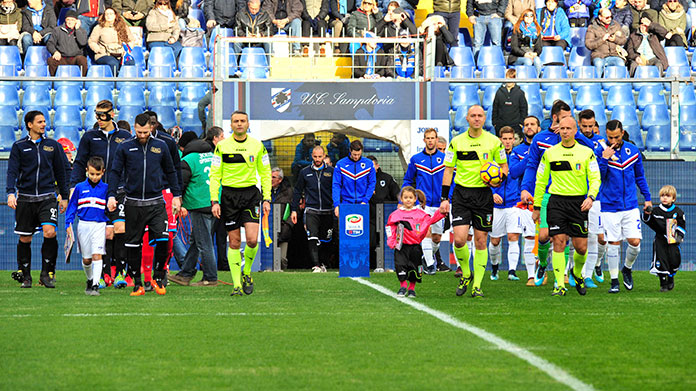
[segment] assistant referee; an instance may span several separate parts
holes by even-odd
[[[579,144],[574,138],[578,128],[573,117],[566,117],[559,122],[560,143],[547,149],[543,155],[537,173],[533,218],[535,222],[539,222],[542,199],[539,195],[543,194],[550,178],[552,183],[547,191],[550,195],[547,208],[547,221],[553,245],[552,261],[556,283],[552,296],[565,296],[566,290],[564,282],[565,266],[566,261],[564,251],[568,238],[571,238],[575,251],[573,259],[574,265],[570,276],[575,279],[576,287],[580,295],[585,295],[586,289],[581,273],[586,259],[588,228],[588,214],[600,188],[601,176],[594,152],[589,148]]]
[[[212,214],[223,221],[227,230],[229,240],[228,257],[234,288],[231,296],[242,296],[242,291],[248,295],[253,293],[253,280],[250,274],[253,262],[258,249],[257,244],[260,214],[259,206],[263,200],[263,214],[270,213],[271,187],[271,170],[268,153],[262,143],[247,134],[249,126],[248,115],[242,111],[235,111],[231,116],[231,127],[233,131],[233,137],[223,140],[217,144],[211,165],[210,180],[210,194],[212,205]],[[240,229],[243,225],[247,242],[244,252],[245,264],[243,273],[241,269],[241,238]],[[260,178],[263,197],[257,186],[257,171]]]

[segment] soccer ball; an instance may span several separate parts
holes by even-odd
[[[501,183],[503,179],[502,174],[501,167],[495,162],[491,161],[483,164],[480,169],[480,177],[482,181],[488,185],[496,186]]]

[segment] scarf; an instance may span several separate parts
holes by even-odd
[[[398,76],[406,78],[411,78],[414,72],[415,62],[415,55],[410,46],[406,48],[400,47],[394,61],[395,70]]]
[[[555,20],[557,9],[552,12],[545,8],[542,11],[542,30],[543,36],[555,36]]]
[[[347,0],[338,0],[338,10],[339,14],[344,15],[347,13]]]
[[[529,37],[530,39],[530,46],[534,44],[532,43],[537,39],[538,35],[538,32],[534,23],[532,23],[528,26],[523,22],[519,26],[522,33],[523,37]]]
[[[157,11],[161,13],[163,15],[167,17],[168,24],[169,23],[171,23],[174,19],[174,15],[173,11],[169,9],[165,10],[164,11],[159,8],[157,8]]]
[[[683,6],[679,3],[678,2],[678,7],[673,11],[669,9],[669,8],[666,2],[662,7],[662,11],[659,13],[666,19],[673,20],[677,20],[682,17],[685,13]]]
[[[375,73],[376,50],[376,48],[369,51],[367,45],[365,45],[364,50],[365,50],[365,54],[367,57],[367,63],[365,73],[367,75],[374,75]]]
[[[43,15],[43,12],[45,8],[45,4],[43,2],[41,9],[35,10],[32,8],[27,6],[27,9],[31,12],[32,22],[34,30],[39,31],[41,31],[43,28],[41,24]]]

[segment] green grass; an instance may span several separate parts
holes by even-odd
[[[5,270],[0,281],[0,370],[3,375],[0,389],[124,390],[129,389],[169,390],[365,389],[562,390],[567,388],[529,364],[471,334],[444,323],[354,281],[337,278],[335,273],[255,273],[256,291],[252,296],[231,298],[229,286],[202,288],[171,286],[166,296],[129,297],[126,290],[105,289],[100,297],[85,297],[83,272],[59,272],[55,291],[38,286],[22,291]],[[679,273],[674,292],[659,293],[657,279],[646,272],[636,272],[634,291],[609,296],[607,282],[580,298],[573,289],[563,298],[550,297],[550,287],[526,288],[523,282],[496,281],[484,280],[485,299],[454,296],[456,282],[451,273],[426,278],[417,288],[417,301],[493,333],[528,350],[601,390],[696,390],[694,371],[696,336],[696,273]],[[378,274],[369,280],[394,290],[397,286],[395,274]]]

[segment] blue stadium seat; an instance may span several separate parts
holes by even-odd
[[[118,96],[118,107],[128,106],[132,106],[145,107],[146,105],[145,95],[143,89],[139,88],[127,88],[121,90]]]
[[[548,110],[550,110],[555,100],[561,99],[570,105],[573,102],[569,84],[555,84],[550,86],[546,91],[546,95],[544,99],[544,107]]]
[[[604,70],[604,74],[603,79],[621,79],[628,78],[629,76],[627,68],[624,66],[606,66]],[[613,86],[621,84],[630,86],[630,84],[613,82],[606,82],[602,84],[603,89],[608,91]]]
[[[627,83],[618,84],[609,89],[606,99],[606,105],[610,110],[618,106],[629,106],[635,108],[635,103],[633,95],[633,91],[631,85]]]
[[[592,65],[591,58],[591,52],[584,47],[572,47],[568,61],[568,67],[572,70],[579,66],[587,66]]]
[[[460,46],[458,47],[451,47],[449,51],[450,56],[454,62],[458,66],[475,66],[473,54],[471,48],[467,47]]]
[[[169,106],[176,107],[175,85],[172,83],[149,83],[149,88],[150,92],[148,98],[149,106]]]
[[[481,70],[480,79],[484,80],[487,79],[504,79],[506,70],[505,66],[499,65],[493,65],[489,66],[486,66]],[[479,82],[479,88],[484,90],[490,86],[496,86],[500,87],[501,83],[491,83]]]
[[[689,66],[672,66],[671,64],[665,72],[664,76],[665,78],[678,77],[690,77],[691,73],[691,70]],[[665,83],[668,90],[671,88],[669,83]]]
[[[477,67],[480,70],[487,66],[495,65],[502,66],[506,65],[504,57],[501,48],[496,46],[482,46],[479,50],[476,61]],[[459,65],[467,65],[465,64],[456,64]]]
[[[13,83],[11,84],[0,84],[0,102],[4,105],[13,106],[18,109],[20,104],[19,97],[19,93],[16,85]]]
[[[463,106],[468,107],[473,105],[480,104],[478,92],[478,87],[474,84],[461,84],[454,88],[451,105],[451,107],[456,110],[458,108]]]
[[[645,149],[645,144],[643,140],[643,135],[642,133],[639,129],[638,131],[634,131],[630,132],[627,131],[625,132],[629,134],[629,138],[633,143],[639,150],[644,151]],[[606,132],[603,134],[606,135]],[[635,133],[637,134],[632,134]]]
[[[595,118],[598,123],[600,127],[605,127],[608,120],[605,111],[605,107],[602,103],[601,105],[590,105],[582,107],[583,110],[588,109],[592,110],[595,114]],[[580,107],[576,106],[576,109],[579,110],[581,109]]]
[[[76,106],[80,108],[83,106],[82,98],[80,90],[70,86],[62,86],[57,88],[56,93],[54,100],[54,106]]]
[[[457,107],[453,126],[456,131],[460,133],[468,129],[468,123],[466,119],[467,113],[470,106],[460,106]]]
[[[54,88],[57,89],[62,86],[68,86],[81,89],[82,87],[82,82],[74,81],[59,81],[64,77],[81,77],[82,73],[80,67],[76,65],[59,65],[55,75]]]
[[[239,67],[242,72],[241,78],[246,79],[263,79],[268,77],[268,63],[266,54],[262,48],[258,47],[249,47],[247,48],[243,48],[241,53]]]
[[[487,110],[486,111],[486,119],[484,125],[484,129],[494,134],[495,134],[495,129],[492,123],[492,107]]]
[[[14,128],[19,128],[19,123],[17,113],[17,111],[14,106],[0,105],[0,126],[10,126]]]
[[[692,125],[696,125],[696,105],[689,105],[687,106],[680,106],[680,125],[683,126]]]
[[[14,45],[9,45],[7,46],[0,46],[0,64],[5,65],[13,65],[19,72],[22,68],[22,62],[18,46]]]
[[[623,128],[628,130],[639,129],[639,122],[635,106],[623,105],[625,106],[615,106],[612,111],[611,119],[616,119],[622,122]]]
[[[659,126],[654,126],[648,129],[647,133],[646,138],[645,146],[648,151],[661,151],[663,152],[670,151],[671,130],[669,125],[663,125]]]
[[[471,79],[475,78],[475,66],[455,66],[451,68],[451,72],[450,79]],[[449,82],[449,88],[452,92],[457,86],[461,85],[465,85],[466,83]],[[473,85],[478,86],[477,83]]]
[[[25,76],[30,77],[49,77],[49,72],[47,65],[26,65],[25,68]],[[22,83],[25,87],[31,85],[38,86],[42,86],[50,90],[52,86],[52,82],[48,81],[26,81]]]
[[[206,19],[202,9],[190,7],[188,11],[188,17],[197,19],[200,23],[202,29],[206,30]]]
[[[174,106],[154,106],[150,105],[150,109],[156,113],[157,113],[157,117],[159,122],[163,125],[166,130],[177,125],[177,120]]]
[[[180,53],[179,62],[179,67],[201,67],[205,70],[207,70],[207,67],[205,55],[205,51],[203,47],[184,47]]]
[[[636,80],[644,79],[649,78],[660,78],[660,73],[659,69],[655,66],[638,66],[633,77]],[[650,85],[655,85],[655,83],[639,82],[634,82],[633,85],[634,90],[639,91],[643,86]]]
[[[458,45],[461,47],[465,47],[465,46],[470,48],[473,47],[473,43],[471,35],[468,29],[466,28],[461,28],[459,29],[458,40]]]
[[[689,63],[686,51],[684,47],[678,46],[669,46],[664,48],[665,53],[668,61],[669,67],[676,66],[680,67],[684,66],[689,67]]]
[[[208,43],[208,50],[211,54],[214,51],[216,39],[218,36],[225,37],[231,37],[235,36],[233,28],[225,28],[218,26],[216,26],[210,36]]]
[[[538,118],[540,122],[544,119],[543,109],[542,105],[538,104],[528,104],[528,115],[530,115],[534,116]]]
[[[365,138],[363,140],[364,150],[366,153],[383,152],[393,152],[393,144],[387,141],[374,139]]]
[[[696,105],[696,96],[693,84],[680,83],[679,88],[679,104],[682,106],[692,105]]]
[[[72,126],[56,126],[54,130],[53,139],[57,140],[61,138],[66,138],[70,140],[75,146],[79,146],[80,137],[79,128]]]
[[[576,109],[581,109],[588,106],[595,106],[600,104],[604,105],[601,87],[599,84],[592,84],[588,85],[584,85],[578,88],[576,97],[575,101],[575,105]]]
[[[6,152],[10,151],[13,144],[16,141],[15,128],[8,126],[0,125],[0,151]]]
[[[682,126],[680,130],[679,149],[681,151],[687,151],[696,152],[696,126],[692,125],[687,126]]]
[[[571,27],[571,34],[570,47],[585,47],[585,36],[587,31],[587,27]]]
[[[23,98],[23,106],[44,106],[51,107],[51,95],[49,89],[42,85],[30,85],[25,88]]]
[[[193,131],[199,134],[202,132],[202,125],[199,119],[197,107],[183,107],[181,110],[181,116],[180,127],[185,131]]]
[[[174,75],[174,68],[167,66],[154,66],[150,68],[150,78],[172,78]],[[172,89],[176,89],[176,84],[172,82],[148,82],[148,89],[150,89],[154,86],[162,86],[169,87]]]
[[[185,107],[190,106],[197,107],[198,103],[205,95],[207,91],[207,87],[206,83],[189,83],[184,86],[181,92],[179,104],[180,107]]]
[[[104,100],[108,100],[114,103],[113,96],[113,91],[111,87],[102,85],[93,85],[88,87],[86,96],[85,97],[85,107],[88,108],[94,107],[99,101]],[[87,114],[88,118],[94,114],[88,110]]]
[[[205,70],[202,66],[182,66],[181,68],[181,72],[179,77],[182,79],[194,78],[203,77],[205,76]]]
[[[581,65],[583,66],[577,66],[573,71],[572,78],[577,80],[573,81],[571,86],[573,90],[578,90],[581,86],[596,85],[601,87],[601,84],[575,81],[581,79],[592,79],[596,78],[596,70],[594,66]]]
[[[170,47],[160,46],[151,48],[149,52],[149,56],[147,64],[148,69],[152,69],[152,67],[171,67],[173,70],[176,66],[176,61],[173,50]]]
[[[538,73],[537,75],[536,68],[532,65],[517,65],[514,67],[516,71],[516,78],[521,79],[534,79],[538,78]]]
[[[654,105],[646,105],[643,111],[643,115],[641,119],[641,126],[643,130],[648,130],[651,126],[662,125],[670,125],[670,117],[669,112],[666,105],[662,104],[663,105],[658,104]]]
[[[81,115],[80,108],[76,106],[55,106],[55,112],[53,121],[54,127],[70,127],[83,128],[83,124]]]
[[[661,105],[666,106],[665,96],[663,93],[664,89],[661,83],[660,84],[656,84],[644,86],[641,88],[637,99],[637,107],[642,110],[648,105]]]
[[[526,98],[529,105],[537,105],[542,106],[542,101],[540,88],[538,83],[520,83],[519,86],[525,93]]]
[[[556,65],[566,65],[565,55],[562,47],[558,46],[544,46],[539,57],[543,65],[551,64]]]
[[[131,47],[131,54],[134,58],[135,64],[135,66],[138,66],[144,72],[146,68],[146,64],[144,56],[144,50],[142,46],[133,46],[135,47]]]
[[[556,80],[567,79],[567,69],[565,66],[557,65],[548,65],[543,68],[542,73],[542,79],[551,80]],[[568,84],[566,83],[552,83],[542,82],[541,85],[542,90],[547,90],[550,86],[562,84]]]
[[[106,65],[100,65],[96,64],[88,67],[86,86],[88,88],[92,85],[96,85],[109,86],[113,89],[114,83],[113,81],[89,81],[90,78],[114,78],[113,72],[111,67]]]
[[[11,78],[17,76],[17,71],[14,65],[0,65],[0,76],[5,77],[9,77]],[[12,80],[7,81],[0,81],[0,85],[9,86],[18,90],[20,89],[20,82]]]
[[[136,66],[124,66],[120,68],[119,77],[142,78],[143,74],[142,69]],[[127,82],[117,81],[117,89],[122,90],[130,87],[139,86],[143,83],[133,82]]]
[[[47,59],[51,56],[45,46],[30,46],[27,50],[24,61],[24,68],[30,65],[38,65],[47,66]]]
[[[126,120],[129,124],[133,125],[135,117],[139,114],[143,113],[146,109],[142,106],[137,106],[133,105],[129,106],[125,105],[121,105],[118,109],[117,120]]]
[[[485,110],[488,110],[492,105],[496,94],[499,88],[500,87],[493,86],[489,86],[485,88],[482,101],[482,105]]]

